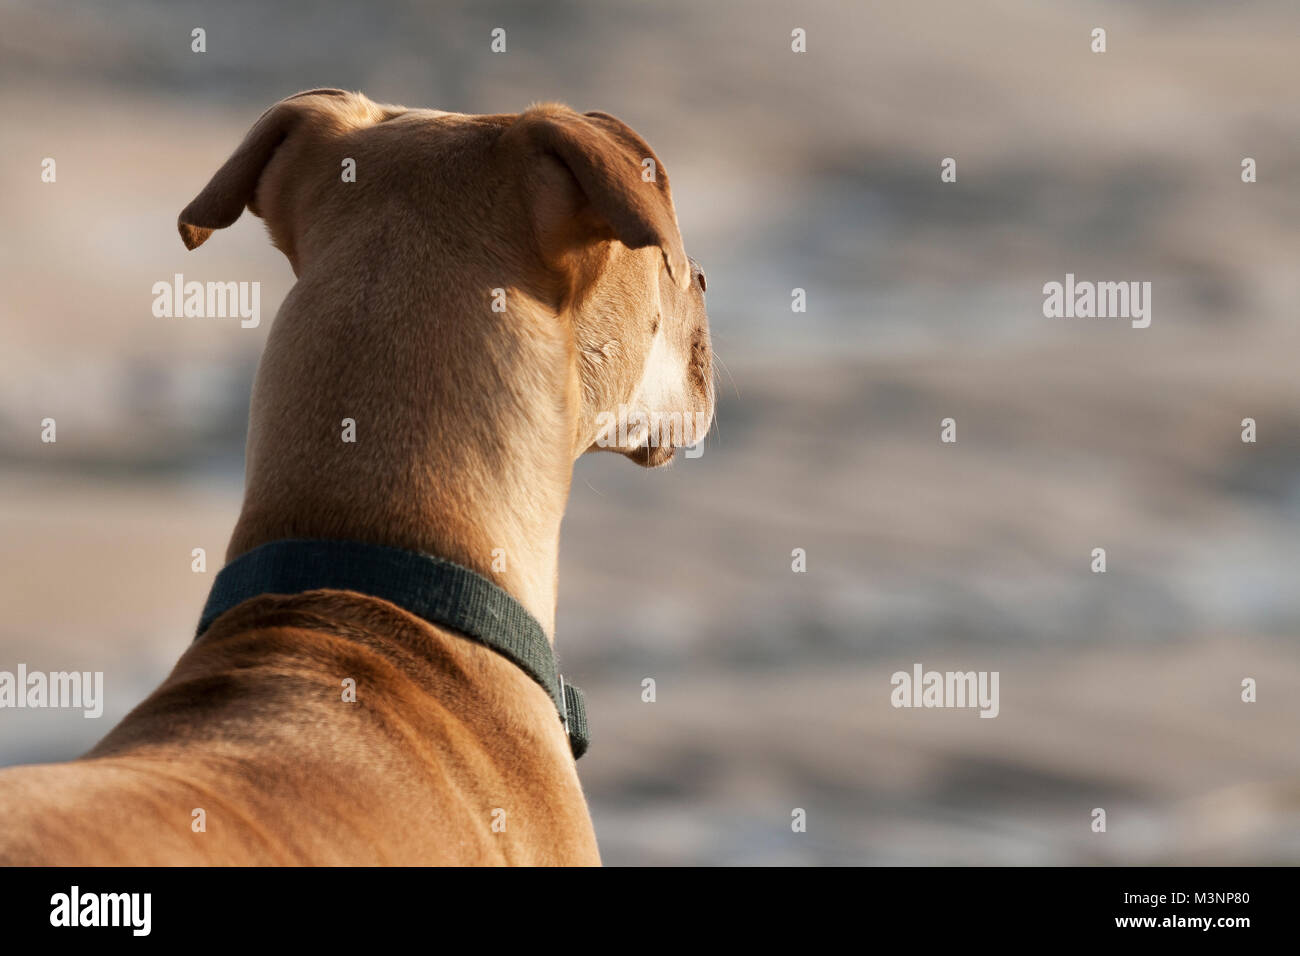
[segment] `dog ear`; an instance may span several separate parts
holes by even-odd
[[[245,207],[252,204],[260,177],[276,151],[300,123],[321,115],[322,99],[353,95],[338,89],[315,89],[288,97],[266,110],[250,130],[241,144],[198,195],[181,213],[178,219],[178,229],[187,249],[193,250],[206,241],[214,230],[230,226],[238,219]]]
[[[604,239],[617,239],[629,248],[659,247],[671,278],[684,289],[691,282],[691,270],[683,246],[667,176],[657,156],[639,135],[617,118],[601,112],[579,114],[563,106],[545,104],[524,112],[506,135],[524,140],[529,148],[556,161],[567,170],[578,190],[566,189],[543,171],[535,182],[533,210],[538,235],[548,259],[561,260],[568,246]]]

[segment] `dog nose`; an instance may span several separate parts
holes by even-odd
[[[698,261],[688,255],[688,259],[692,273],[692,278],[697,281],[702,292],[706,292],[706,279],[705,274]]]

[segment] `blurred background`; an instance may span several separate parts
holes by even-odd
[[[62,711],[0,710],[0,765],[79,755],[162,679],[186,646],[238,512],[249,385],[272,317],[293,277],[252,214],[188,255],[174,221],[267,105],[300,89],[340,85],[384,102],[468,112],[512,112],[548,98],[618,114],[652,144],[670,173],[687,250],[704,264],[722,385],[717,424],[702,457],[648,473],[613,455],[581,460],[564,529],[558,645],[567,674],[588,691],[595,741],[579,767],[608,864],[1072,864],[1300,862],[1300,378],[1297,374],[1300,9],[1291,1],[1204,2],[585,2],[522,3],[4,2],[0,4],[0,316],[0,670],[104,670],[108,701],[101,721]],[[889,676],[918,662],[933,670],[999,670],[1002,713],[891,708]],[[1153,282],[1153,322],[1044,319],[1042,286],[1070,272],[1082,279]],[[154,318],[151,286],[180,272],[188,279],[261,281],[263,322]],[[957,419],[958,443],[940,444],[939,422]],[[192,548],[207,548],[208,574],[190,572]],[[1090,832],[1092,807],[1108,810],[1108,833]],[[1108,573],[1090,572],[1092,548],[1107,548]],[[42,418],[58,420],[57,444],[40,442]],[[1239,440],[1243,417],[1258,421],[1258,444]],[[1258,703],[1240,702],[1244,677],[1259,681]],[[957,183],[940,182],[942,158],[957,159]],[[507,30],[507,53],[489,52],[493,28]],[[1242,158],[1257,160],[1258,183],[1241,182]],[[807,54],[791,53],[792,29],[807,30]],[[57,183],[41,183],[42,158],[57,160]],[[207,53],[190,52],[193,28],[206,29]],[[791,573],[792,549],[806,549],[807,573]],[[1108,52],[1090,52],[1096,26],[1107,29]],[[792,809],[807,810],[807,833],[791,832]],[[793,288],[807,290],[807,312],[791,312]],[[657,681],[657,701],[642,702],[642,679]]]

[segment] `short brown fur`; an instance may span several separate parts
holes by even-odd
[[[261,217],[298,276],[274,323],[253,389],[244,505],[227,552],[228,561],[270,540],[305,537],[357,540],[439,554],[489,576],[526,606],[553,637],[559,531],[575,458],[603,446],[650,466],[671,461],[673,448],[635,436],[623,445],[600,441],[600,415],[623,406],[651,415],[696,416],[676,443],[702,441],[714,404],[702,273],[686,258],[663,165],[636,133],[613,117],[544,103],[518,115],[475,116],[379,105],[356,93],[316,89],[281,101],[262,115],[239,148],[180,216],[180,237],[193,250],[248,208]],[[494,652],[377,599],[344,591],[255,598],[225,614],[184,654],[167,680],[86,756],[69,764],[10,768],[0,774],[0,862],[23,864],[459,863],[592,864],[600,858],[570,749],[549,696],[523,672]],[[357,182],[341,182],[343,159],[356,160]],[[356,703],[342,702],[343,678],[356,680]],[[342,419],[355,420],[356,443],[341,441]],[[192,829],[196,808],[204,810],[206,831]]]

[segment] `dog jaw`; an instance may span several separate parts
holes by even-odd
[[[712,420],[714,405],[712,354],[703,294],[703,276],[697,264],[691,259],[691,283],[683,290],[651,255],[620,249],[610,255],[601,287],[575,314],[572,320],[580,350],[579,370],[584,406],[581,419],[590,425],[582,451],[615,451],[645,467],[662,467],[672,462],[676,448],[695,446],[704,439]],[[611,324],[610,316],[619,316],[617,325]]]

